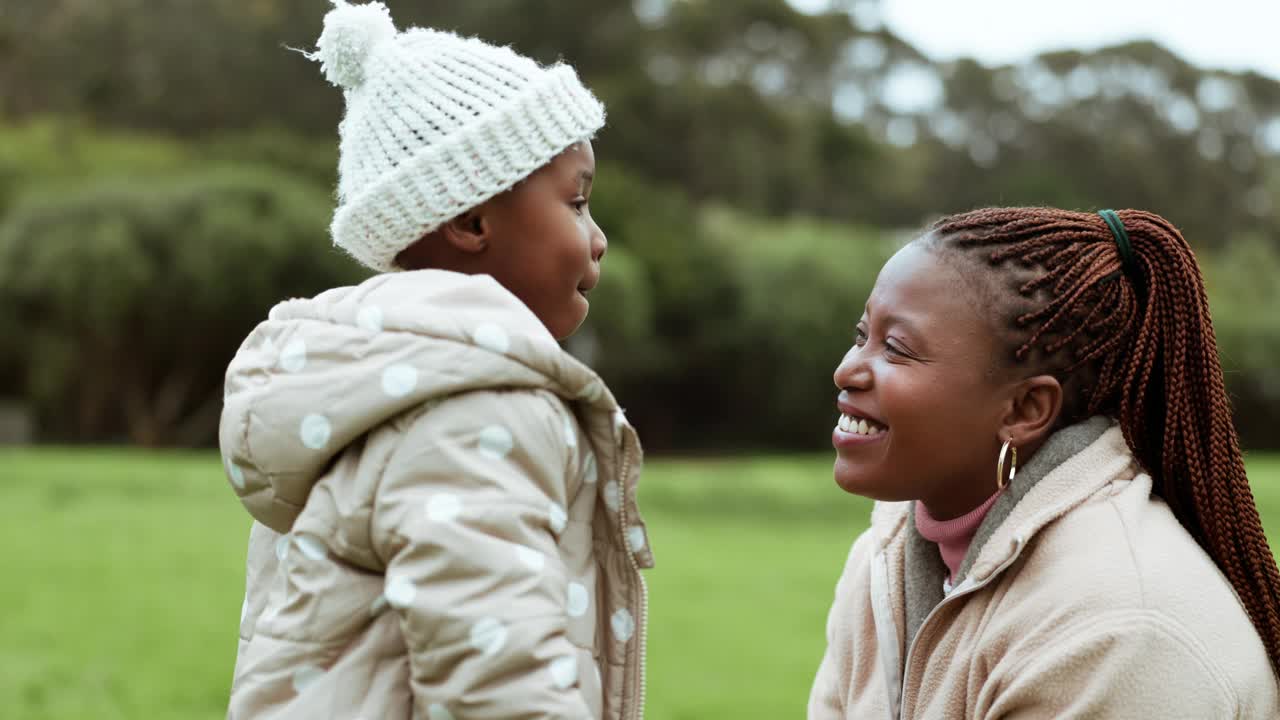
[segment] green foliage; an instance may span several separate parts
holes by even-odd
[[[599,139],[604,156],[653,182],[679,189],[693,200],[726,203],[751,214],[784,217],[796,213],[889,227],[916,226],[933,214],[987,205],[1030,203],[1074,207],[1141,207],[1164,212],[1201,245],[1215,247],[1239,232],[1280,233],[1275,214],[1240,199],[1264,190],[1263,179],[1279,160],[1265,124],[1280,121],[1280,82],[1259,75],[1202,70],[1151,42],[1134,42],[1092,52],[1053,52],[1017,66],[989,68],[968,60],[934,64],[886,28],[862,28],[837,2],[825,13],[803,14],[785,0],[635,3],[630,0],[479,0],[444,4],[387,0],[400,27],[431,26],[482,36],[548,62],[563,59],[573,64],[609,107],[609,125]],[[0,27],[0,115],[13,120],[60,112],[111,127],[146,128],[195,137],[271,126],[331,143],[342,112],[342,94],[323,81],[317,64],[288,49],[313,46],[327,5],[313,0],[178,2],[174,0],[8,0]],[[945,89],[933,107],[896,111],[886,89],[893,73],[906,67],[932,74]],[[909,148],[885,142],[894,121],[913,129]],[[1226,89],[1227,105],[1200,100],[1205,81]],[[261,143],[259,160],[274,164],[281,144]],[[838,110],[840,95],[858,97],[856,112]],[[304,173],[317,178],[330,165],[319,161]]]
[[[1264,76],[1199,69],[1153,43],[1137,42],[1089,52],[1058,51],[1016,66],[986,67],[970,60],[933,63],[886,28],[868,29],[836,2],[828,13],[806,14],[784,0],[634,3],[630,0],[564,0],[531,4],[526,0],[427,3],[387,0],[400,27],[433,25],[509,45],[544,62],[569,61],[607,105],[610,122],[595,141],[601,164],[592,210],[610,237],[611,254],[587,324],[570,346],[600,368],[653,448],[818,444],[825,435],[831,370],[845,349],[850,325],[888,249],[884,234],[917,227],[939,214],[989,205],[1041,204],[1080,209],[1139,207],[1160,212],[1184,230],[1210,273],[1213,308],[1241,428],[1255,445],[1278,442],[1264,431],[1280,419],[1280,384],[1273,272],[1280,241],[1280,158],[1269,128],[1280,121],[1280,84]],[[82,348],[105,362],[120,350],[91,346],[95,323],[118,323],[143,296],[105,287],[148,287],[161,275],[191,283],[180,302],[211,318],[221,292],[209,278],[224,277],[228,295],[252,299],[253,314],[231,301],[199,362],[230,357],[233,334],[284,294],[310,292],[327,274],[292,273],[292,241],[321,257],[335,176],[342,96],[297,49],[314,45],[327,4],[313,0],[178,2],[171,0],[12,0],[0,22],[0,224],[29,223],[44,206],[38,238],[62,245],[34,257],[55,306],[60,293],[96,299],[76,320],[27,335],[37,316],[0,306],[0,333],[23,340],[0,346],[0,396],[25,396],[38,407],[44,436],[105,440],[129,436],[114,386],[93,402],[59,378],[83,376]],[[242,167],[270,202],[221,191],[204,202],[177,199],[178,187],[228,166]],[[886,89],[903,68],[936,78],[943,90],[932,107],[895,109]],[[204,232],[203,250],[183,250],[183,262],[156,259],[140,232],[187,239]],[[158,341],[130,325],[129,336],[147,340],[138,365],[173,366],[180,354],[149,356]],[[191,333],[172,328],[173,346],[204,346],[203,326]],[[131,211],[88,210],[89,198],[106,193]],[[193,231],[153,228],[187,221],[175,207],[199,207]],[[249,237],[267,249],[217,252]],[[177,303],[161,282],[148,301]],[[1231,102],[1205,102],[1204,84]],[[17,270],[1,268],[0,297]],[[749,427],[725,420],[746,414],[756,419]],[[260,201],[274,221],[256,218]]]
[[[1280,276],[1280,248],[1260,237],[1246,236],[1232,243],[1220,255],[1200,257],[1205,273],[1214,325],[1228,388],[1231,393],[1239,429],[1247,447],[1274,447],[1276,442],[1274,427],[1280,416],[1280,323],[1280,286],[1275,279]]]
[[[29,197],[13,209],[0,227],[0,306],[22,343],[25,389],[47,436],[98,440],[124,426],[131,441],[146,444],[209,442],[220,406],[221,375],[240,341],[275,301],[358,280],[354,265],[325,242],[330,200],[323,190],[268,169],[246,167],[209,171],[161,180],[110,179],[76,190]]]
[[[22,194],[39,188],[62,189],[72,187],[89,177],[127,173],[132,176],[150,176],[171,172],[190,165],[192,161],[189,145],[170,139],[130,132],[102,132],[64,118],[44,117],[14,126],[0,125],[0,218]]]
[[[722,256],[741,299],[738,316],[727,320],[721,359],[724,396],[717,410],[726,416],[762,419],[756,426],[732,428],[732,437],[756,446],[810,446],[830,428],[835,415],[832,371],[851,345],[853,331],[881,266],[892,251],[891,240],[878,232],[805,220],[761,222],[722,211],[710,211],[704,219],[709,237]]]
[[[721,360],[717,339],[734,315],[735,292],[717,250],[703,238],[696,207],[681,192],[645,181],[613,164],[602,163],[592,198],[592,213],[609,238],[610,249],[604,263],[604,276],[596,293],[601,296],[583,332],[591,347],[585,354],[623,400],[632,420],[650,429],[652,448],[697,441],[699,423],[711,409],[708,398],[716,381]],[[645,331],[620,338],[616,326]],[[631,290],[626,300],[620,296],[622,287]],[[614,253],[624,259],[616,264]],[[620,289],[609,287],[618,281]]]
[[[831,372],[850,344],[851,332],[880,267],[892,248],[881,233],[811,220],[766,221],[723,208],[696,210],[678,196],[616,170],[605,172],[593,202],[593,212],[610,238],[611,250],[584,340],[569,345],[590,360],[624,401],[630,417],[646,431],[646,442],[652,447],[804,447],[822,441],[832,403]],[[750,425],[725,421],[736,417],[756,417]]]
[[[197,162],[221,165],[239,165],[244,164],[268,166],[325,187],[337,187],[338,144],[334,138],[315,139],[282,129],[262,127],[245,131],[222,132],[194,146],[193,153]]]
[[[646,266],[623,247],[610,247],[601,282],[591,296],[591,309],[587,323],[568,343],[570,350],[587,361],[603,376],[632,377],[649,374],[659,353],[655,340],[653,293]]]
[[[1218,255],[1209,257],[1205,269],[1216,331],[1226,363],[1234,369],[1267,373],[1269,383],[1275,386],[1280,400],[1280,368],[1275,364],[1280,355],[1280,282],[1280,248],[1255,236],[1240,238]]]

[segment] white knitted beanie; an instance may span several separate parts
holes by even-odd
[[[335,0],[311,59],[318,59],[328,80],[345,90],[346,112],[340,127],[338,203],[331,227],[334,243],[377,272],[395,270],[395,256],[441,224],[507,190],[578,141],[591,138],[604,124],[604,106],[583,86],[572,68],[561,63],[547,68],[506,48],[432,29],[412,28],[398,34],[386,7],[377,1],[358,6]]]

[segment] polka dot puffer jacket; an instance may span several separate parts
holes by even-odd
[[[593,372],[563,351],[530,311],[490,277],[423,271],[380,275],[361,284],[278,305],[247,339],[228,369],[220,438],[227,479],[254,520],[249,541],[246,590],[229,717],[287,719],[640,718],[643,714],[646,594],[639,570],[654,564],[635,498],[642,457],[638,439],[610,392]]]

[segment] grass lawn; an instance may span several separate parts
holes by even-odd
[[[212,453],[145,453],[123,450],[44,450],[0,450],[0,544],[6,555],[0,601],[0,718],[19,720],[211,719],[224,717],[243,588],[243,552],[250,521],[221,479],[218,458]],[[647,716],[656,720],[802,717],[810,681],[822,651],[825,613],[847,546],[866,523],[869,503],[841,494],[830,481],[830,455],[649,462],[641,499],[659,563],[648,575],[651,592]],[[1250,458],[1251,477],[1273,544],[1280,539],[1280,456]]]

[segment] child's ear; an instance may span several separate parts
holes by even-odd
[[[481,253],[489,247],[491,238],[491,223],[484,205],[465,212],[441,226],[439,231],[445,240],[457,249],[465,253]]]
[[[1063,388],[1057,379],[1050,375],[1039,375],[1020,381],[1015,387],[999,433],[1000,441],[1012,440],[1013,445],[1018,448],[1037,447],[1052,433],[1061,412],[1063,400]]]

